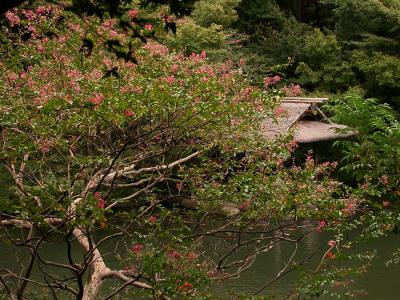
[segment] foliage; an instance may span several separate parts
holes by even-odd
[[[265,76],[264,70],[278,64],[284,66],[280,71],[289,82],[297,82],[310,91],[319,91],[331,93],[343,93],[350,87],[359,86],[366,90],[367,96],[379,98],[391,103],[397,111],[399,106],[398,68],[400,9],[397,1],[337,1],[333,0],[317,1],[297,1],[302,3],[304,16],[299,18],[298,12],[284,1],[263,1],[251,0],[241,4],[238,9],[240,18],[236,28],[249,36],[236,51],[248,61],[249,65],[245,70],[251,77]],[[257,12],[268,10],[262,19]],[[254,5],[260,11],[251,9]]]
[[[220,51],[226,47],[225,42],[228,38],[228,34],[225,30],[237,19],[237,14],[234,8],[239,4],[240,0],[220,0],[216,1],[200,0],[195,3],[189,18],[188,16],[177,21],[178,25],[177,31],[175,36],[166,36],[166,42],[175,49],[179,50],[183,50],[187,53],[205,51],[209,52],[216,51]]]
[[[208,27],[203,27],[197,24],[191,19],[185,19],[180,22],[180,26],[178,27],[176,35],[174,36],[167,37],[166,42],[172,47],[176,49],[183,49],[187,53],[197,52],[197,53],[205,50],[223,48],[226,37],[225,33],[222,30],[222,26],[214,24]]]
[[[232,23],[238,19],[237,13],[235,9],[242,0],[220,0],[216,1],[206,0],[201,0],[194,3],[194,8],[191,14],[191,18],[199,25],[203,27],[208,27],[213,24],[220,25],[225,28],[229,27]]]
[[[356,94],[350,94],[329,107],[329,109],[334,115],[334,120],[342,124],[345,124],[356,130],[358,134],[355,141],[344,141],[336,143],[344,151],[343,164],[342,169],[350,174],[358,181],[363,184],[363,187],[371,192],[374,191],[380,195],[390,192],[392,197],[396,195],[400,177],[399,161],[400,137],[400,125],[391,109],[388,105],[379,105],[375,99],[369,99],[365,100],[360,96]]]
[[[237,8],[239,19],[235,24],[235,27],[251,35],[257,39],[261,38],[267,33],[271,30],[276,29],[281,29],[285,22],[285,18],[284,14],[276,2],[272,0],[258,0],[254,1],[242,1]]]

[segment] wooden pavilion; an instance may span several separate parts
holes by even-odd
[[[281,104],[277,111],[277,115],[275,119],[271,118],[264,121],[262,125],[262,132],[268,139],[276,139],[291,132],[295,141],[299,144],[316,143],[316,142],[329,141],[349,138],[357,134],[355,130],[350,130],[347,126],[333,123],[317,106],[329,98],[313,98],[287,97],[281,99]]]

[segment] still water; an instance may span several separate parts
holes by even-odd
[[[357,250],[367,251],[377,250],[377,256],[373,261],[367,273],[354,278],[350,286],[354,290],[363,291],[362,295],[357,296],[357,299],[376,300],[400,300],[400,264],[386,266],[385,262],[389,259],[392,251],[400,247],[400,240],[399,236],[392,235],[387,237],[368,242],[368,244],[358,245]],[[267,282],[271,280],[281,270],[292,253],[290,245],[282,244],[266,255],[260,255],[251,269],[243,273],[240,278],[224,282],[224,284],[216,288],[217,295],[224,295],[226,299],[234,298],[231,295],[239,292],[251,295]],[[317,233],[307,237],[299,251],[298,260],[305,258],[313,253],[317,252],[316,259],[304,268],[310,270],[314,270],[322,254],[327,250],[327,242],[330,238],[328,234],[321,233]],[[299,272],[294,272],[289,274],[272,284],[261,294],[269,296],[273,299],[285,299],[296,286],[300,277]],[[322,296],[318,299],[337,299],[327,296]]]
[[[373,262],[367,273],[352,279],[351,288],[366,291],[361,295],[356,299],[377,300],[400,300],[400,264],[386,266],[385,263],[389,258],[392,251],[400,247],[400,235],[391,235],[391,236],[371,241],[366,244],[358,245],[358,250],[377,250],[378,256]],[[234,299],[238,293],[245,293],[250,297],[265,283],[272,279],[281,270],[292,253],[293,245],[282,243],[266,254],[260,255],[250,269],[241,274],[239,278],[229,280],[219,284],[215,284],[211,292],[222,299]],[[314,270],[322,255],[327,250],[327,241],[331,238],[328,232],[309,234],[303,241],[296,257],[297,262],[315,253],[315,259],[304,268],[308,270]],[[301,274],[296,271],[289,274],[274,283],[261,293],[261,295],[269,296],[273,299],[285,299],[296,285]],[[0,268],[18,269],[15,258],[18,257],[19,263],[23,263],[24,252],[12,252],[16,250],[5,242],[4,236],[0,236]],[[65,249],[62,242],[55,239],[50,247],[46,247],[41,251],[44,258],[61,261],[61,257],[65,257]],[[114,267],[119,267],[117,261],[110,255],[107,262]],[[112,252],[116,241],[104,247]],[[325,296],[318,299],[333,299]],[[39,278],[39,272],[34,277]],[[49,295],[47,299],[54,299]],[[79,251],[75,255],[80,256]],[[213,250],[211,245],[209,250]]]

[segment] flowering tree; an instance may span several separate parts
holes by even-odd
[[[267,141],[258,134],[260,121],[267,116],[273,116],[278,98],[272,90],[253,87],[236,71],[233,62],[215,65],[209,63],[204,52],[187,57],[171,51],[151,38],[143,45],[119,27],[113,18],[101,19],[91,16],[79,18],[56,5],[41,5],[8,12],[3,24],[7,42],[1,48],[0,96],[1,162],[8,184],[2,187],[4,198],[0,200],[0,219],[5,237],[17,248],[24,248],[29,257],[24,267],[13,269],[0,266],[1,293],[14,300],[33,297],[27,285],[34,285],[56,298],[61,293],[80,299],[108,299],[126,290],[130,293],[144,293],[155,298],[166,299],[172,296],[199,297],[210,280],[235,277],[253,264],[258,254],[268,252],[281,242],[290,242],[296,246],[292,256],[275,278],[280,278],[306,261],[295,261],[297,246],[305,236],[336,224],[356,211],[360,200],[354,195],[349,203],[337,199],[339,194],[347,198],[350,194],[329,176],[335,167],[334,162],[316,166],[310,155],[304,167],[294,165],[283,167],[297,145],[288,138],[276,141]],[[125,242],[118,267],[109,263],[103,245],[117,237],[123,237]],[[41,254],[54,236],[62,237],[65,256],[62,261],[51,260]],[[304,233],[288,237],[286,229],[297,225],[302,217],[323,220]],[[122,55],[117,58],[102,46],[111,40],[115,41],[109,46],[135,49],[135,62]],[[340,236],[330,243],[318,269],[324,269],[326,260],[340,249]],[[211,230],[204,223],[214,223],[211,213],[225,209],[228,203],[232,208],[221,222],[216,222]],[[107,293],[102,290],[103,282],[116,278],[121,284]],[[210,238],[219,247],[217,253],[207,253],[203,244]],[[141,11],[127,10],[130,21],[134,25]],[[155,28],[148,23],[140,33],[146,35]],[[19,232],[11,231],[9,226],[20,226],[28,230]],[[181,206],[197,206],[195,211],[182,211]],[[77,257],[73,252],[77,247],[81,254]],[[33,275],[38,272],[42,275],[39,280]],[[259,288],[263,291],[271,282]]]

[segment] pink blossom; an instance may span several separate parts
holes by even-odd
[[[47,8],[44,6],[38,6],[36,10],[36,13],[40,15],[43,14],[47,13]]]
[[[208,82],[209,80],[209,78],[207,77],[202,77],[200,80],[203,82]]]
[[[103,94],[96,94],[88,100],[90,101],[88,102],[95,104],[96,106],[100,105],[103,101],[105,97],[104,96]]]
[[[206,57],[206,52],[204,50],[199,54],[197,54],[194,52],[191,53],[190,58],[191,59],[198,62],[199,61],[204,60]]]
[[[252,201],[248,200],[244,202],[239,206],[239,210],[243,212],[244,211],[245,211],[250,207],[251,203],[251,202]]]
[[[182,255],[178,252],[176,250],[172,249],[173,250],[170,250],[167,252],[167,256],[171,259],[178,259],[182,257]]]
[[[19,76],[21,79],[24,79],[29,75],[25,72],[21,72]]]
[[[129,61],[125,63],[125,66],[129,68],[133,68],[137,66],[134,62],[130,61]]]
[[[111,30],[115,24],[116,22],[116,20],[114,19],[109,19],[105,21],[101,24],[101,27],[106,30]]]
[[[197,74],[203,74],[208,75],[212,77],[215,77],[215,72],[212,66],[208,65],[202,65],[202,66],[198,68],[195,72]]]
[[[379,182],[386,186],[389,184],[389,177],[385,175],[384,175],[379,178]]]
[[[273,77],[268,77],[264,78],[264,84],[266,88],[267,88],[278,83],[281,79],[282,78],[278,75],[277,75]]]
[[[30,25],[28,26],[28,30],[31,34],[31,37],[34,38],[36,37],[36,28],[34,26]],[[47,42],[48,40],[48,38],[44,38],[43,41]]]
[[[132,246],[131,250],[134,254],[138,254],[144,249],[144,245],[139,243],[137,243],[133,246]]]
[[[18,16],[14,13],[10,11],[7,11],[4,15],[10,24],[11,27],[13,27],[20,24],[20,20],[19,16]]]
[[[176,289],[181,290],[189,290],[193,289],[193,285],[190,283],[186,281],[181,285],[177,287],[179,288]]]
[[[99,199],[98,202],[98,206],[100,209],[104,209],[105,207],[105,200],[103,199]]]
[[[190,251],[186,256],[188,260],[194,260],[198,258],[199,256],[197,253]]]
[[[132,92],[137,93],[137,94],[142,93],[143,90],[141,86],[135,86],[132,88]]]
[[[319,222],[319,226],[317,227],[317,231],[320,232],[327,226],[327,222],[324,220],[320,220]]]
[[[336,241],[332,240],[329,240],[328,243],[329,248],[330,247],[334,247],[336,245]]]
[[[155,216],[150,216],[149,218],[149,222],[153,224],[156,224],[157,222],[157,217]]]
[[[111,30],[109,34],[110,34],[110,37],[115,37],[119,34],[118,33],[116,30]]]
[[[124,111],[124,115],[127,117],[131,117],[135,115],[135,114],[132,110],[128,109],[125,109]]]
[[[167,55],[169,51],[167,47],[158,43],[154,41],[148,41],[144,46],[143,48],[149,51],[151,54],[159,56],[163,56]]]
[[[173,64],[171,67],[171,72],[176,73],[178,71],[179,67],[179,65],[177,64]]]
[[[66,94],[65,96],[65,100],[70,104],[74,103],[73,102],[73,98],[71,94]]]
[[[151,24],[145,24],[144,27],[145,30],[148,31],[152,31],[154,28],[155,27]]]
[[[138,15],[138,10],[134,9],[128,11],[128,16],[132,19],[136,19]]]
[[[81,28],[80,24],[70,23],[68,23],[68,28],[72,30],[72,31],[76,31],[79,32]]]
[[[102,78],[103,77],[103,73],[99,70],[97,69],[92,70],[91,72],[88,76],[89,79],[92,80],[98,80]]]
[[[295,97],[300,95],[302,91],[300,85],[296,84],[292,84],[288,86],[285,86],[282,90],[285,95],[291,97]]]
[[[70,38],[66,35],[62,35],[58,37],[57,41],[61,43],[64,43]]]
[[[335,257],[335,255],[330,251],[328,251],[325,256],[326,256],[326,258],[330,259],[334,259]]]
[[[171,76],[168,76],[164,78],[164,80],[167,84],[171,85],[175,82],[175,78],[172,74]]]
[[[241,66],[241,67],[245,65],[246,64],[246,60],[244,58],[240,58],[239,62],[239,66]]]
[[[26,19],[31,20],[35,18],[36,14],[31,10],[22,10],[22,14],[24,15]]]
[[[79,70],[73,69],[71,69],[67,71],[67,77],[71,79],[77,80],[81,76],[81,72]]]
[[[282,106],[278,106],[274,111],[274,113],[273,111],[275,117],[278,117],[282,115],[287,114],[287,112]]]
[[[41,53],[43,53],[45,51],[45,47],[44,49],[43,45],[39,44],[37,47],[37,51]]]
[[[164,18],[165,23],[170,24],[174,22],[174,18],[172,16],[168,16],[166,15],[162,18]]]

